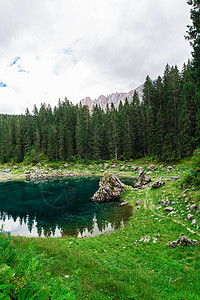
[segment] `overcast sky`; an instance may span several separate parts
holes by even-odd
[[[163,74],[164,67],[168,62],[171,66],[177,64],[181,71],[183,63],[187,61],[190,56],[191,49],[188,42],[184,38],[190,19],[189,7],[184,0],[65,0],[6,0],[1,2],[0,17],[0,113],[24,113],[27,106],[31,112],[35,103],[39,108],[41,102],[50,103],[52,107],[57,104],[59,97],[62,101],[66,97],[75,104],[87,96],[95,98],[102,94],[107,95],[113,92],[125,92],[135,88],[144,82],[147,74],[153,79]]]

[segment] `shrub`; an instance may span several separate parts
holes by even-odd
[[[200,148],[197,148],[194,152],[192,158],[192,162],[194,167],[196,168],[200,168]]]

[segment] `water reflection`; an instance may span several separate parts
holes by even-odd
[[[113,231],[124,226],[131,215],[132,211],[131,206],[119,207],[117,203],[110,203],[100,204],[91,202],[90,199],[94,193],[98,188],[99,179],[87,178],[70,178],[63,180],[54,180],[46,182],[8,182],[0,183],[0,225],[3,224],[5,231],[9,231],[12,235],[18,235],[30,237],[51,237],[68,236],[68,235],[80,237],[85,236],[94,236],[103,233]]]

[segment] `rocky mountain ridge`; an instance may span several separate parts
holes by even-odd
[[[87,97],[81,100],[80,103],[82,106],[87,105],[91,111],[93,107],[94,106],[98,105],[99,106],[103,109],[105,109],[107,104],[108,104],[110,108],[112,102],[116,108],[119,106],[121,100],[123,104],[124,103],[126,98],[127,98],[129,103],[131,102],[135,91],[136,90],[138,94],[140,101],[142,100],[143,90],[144,85],[143,84],[139,86],[139,87],[128,92],[124,92],[120,93],[116,92],[106,96],[102,95],[98,97],[99,98],[93,100],[89,97]]]

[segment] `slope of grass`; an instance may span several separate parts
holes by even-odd
[[[14,287],[16,297],[20,293],[17,284],[24,278],[23,289],[30,288],[33,282],[35,291],[46,291],[42,299],[84,299],[199,299],[200,291],[200,275],[199,271],[200,265],[199,254],[200,246],[177,247],[173,249],[167,247],[168,242],[178,238],[182,232],[189,238],[199,240],[200,234],[199,226],[200,216],[197,212],[199,210],[190,211],[190,206],[194,204],[199,205],[200,195],[198,187],[187,190],[181,187],[181,179],[190,167],[190,162],[185,160],[168,171],[166,167],[160,168],[160,166],[150,175],[153,181],[160,179],[165,180],[165,185],[157,189],[150,189],[151,182],[145,189],[129,189],[122,197],[133,206],[133,213],[126,227],[113,233],[90,238],[45,238],[32,238],[10,237],[8,250],[11,255],[14,250],[14,255],[9,259],[0,261],[12,268],[17,273],[9,279]],[[30,243],[32,248],[30,256],[37,258],[39,267],[35,267],[37,277],[31,273],[30,278],[17,270],[17,264],[19,264],[22,251],[30,253]],[[88,165],[71,165],[67,171],[80,170],[82,174],[88,172],[99,174],[100,167],[96,164],[92,164],[92,167]],[[158,200],[168,200],[175,203],[169,205],[173,207],[174,215],[164,211],[163,204],[158,204]],[[137,176],[138,171],[134,172],[128,170],[120,172],[119,164],[116,169],[110,169],[114,173],[124,176]],[[197,219],[197,224],[193,226],[187,216],[189,212],[194,215],[193,219]],[[142,199],[141,209],[135,211],[135,203],[138,199]],[[143,165],[146,170],[150,162],[136,161],[134,165]],[[46,274],[47,282],[41,275]],[[9,237],[1,237],[1,242]],[[173,179],[178,176],[180,180]],[[40,256],[45,254],[45,259]],[[23,262],[20,267],[23,268]]]

